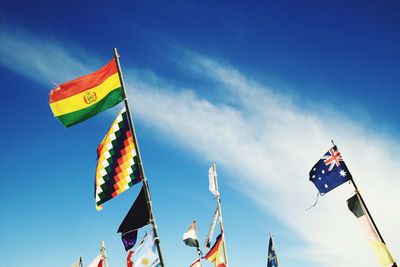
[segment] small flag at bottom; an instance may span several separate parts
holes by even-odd
[[[215,264],[216,267],[226,267],[226,265],[223,253],[223,235],[222,233],[217,237],[216,241],[210,250],[204,257],[206,260],[211,262]]]
[[[275,249],[274,242],[273,243],[272,235],[270,235],[269,241],[268,254],[267,263],[267,267],[278,267],[278,263],[277,256]]]
[[[102,255],[98,255],[88,266],[89,267],[103,267],[103,260]]]
[[[135,252],[131,254],[131,258],[128,260],[132,262],[132,267],[156,267],[160,266],[160,261],[157,253],[155,244],[154,243],[154,238],[152,233],[148,235],[147,236],[143,242],[136,248]]]
[[[201,258],[198,259],[191,264],[190,267],[201,267]]]
[[[196,221],[193,221],[189,227],[189,229],[184,233],[183,237],[183,241],[187,246],[194,247],[199,247],[199,244],[196,229]]]

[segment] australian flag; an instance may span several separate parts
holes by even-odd
[[[278,267],[278,262],[276,253],[273,240],[271,234],[270,236],[269,243],[268,254],[267,263],[267,267]]]
[[[334,146],[326,152],[326,153],[313,167],[309,173],[309,180],[314,183],[321,195],[322,195],[328,192],[342,184],[351,179],[351,175],[348,169],[343,160],[341,155],[336,146]]]

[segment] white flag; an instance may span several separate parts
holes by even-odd
[[[201,267],[201,258],[198,259],[191,264],[190,267]]]
[[[102,260],[102,255],[98,255],[88,266],[89,267],[102,267],[103,259]]]
[[[80,264],[80,260],[77,261],[70,266],[71,267],[81,267]]]
[[[207,248],[210,248],[212,236],[213,236],[214,230],[215,228],[218,215],[218,208],[216,208],[215,213],[214,213],[212,221],[209,227],[209,231],[207,236],[205,242],[204,246]]]
[[[211,166],[208,172],[209,182],[209,189],[210,191],[215,197],[219,196],[219,192],[217,191],[215,181],[214,176],[216,177],[217,175],[216,170],[215,172],[213,166]]]

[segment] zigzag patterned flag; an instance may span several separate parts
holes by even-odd
[[[141,181],[140,171],[139,171],[137,150],[136,150],[131,131],[129,130],[127,116],[125,107],[119,114],[111,126],[107,134],[102,141],[97,150],[98,160],[96,170],[95,189],[96,207],[98,210],[102,209],[102,204],[118,195],[137,183]]]

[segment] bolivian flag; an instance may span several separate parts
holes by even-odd
[[[123,96],[121,82],[118,71],[116,60],[114,59],[95,72],[64,83],[58,86],[50,92],[50,106],[55,117],[66,127],[79,123],[97,114],[114,106],[123,100]]]

